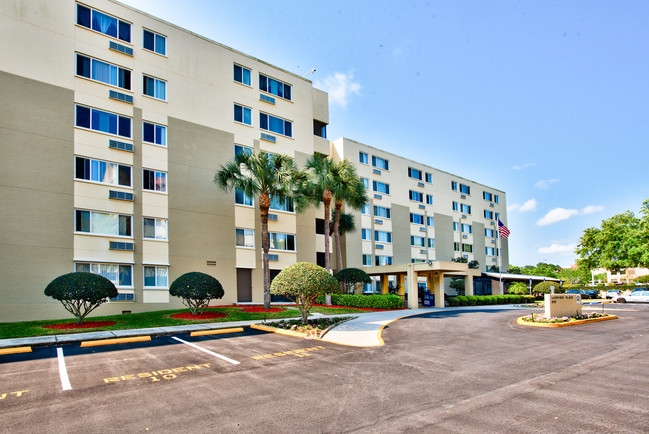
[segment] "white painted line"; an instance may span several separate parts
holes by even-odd
[[[204,352],[211,355],[233,364],[239,364],[241,363],[237,361],[229,358],[225,356],[218,354],[206,349],[199,346],[183,340],[176,337],[171,338],[180,342],[196,349]]]
[[[72,388],[69,379],[65,362],[62,348],[57,348],[57,354],[59,370],[62,388],[64,390],[71,390]]]

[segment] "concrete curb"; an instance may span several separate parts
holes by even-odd
[[[575,321],[560,323],[538,323],[530,322],[523,320],[524,317],[517,318],[517,324],[524,326],[548,328],[564,327],[583,324],[587,323],[617,319],[617,316],[609,314],[608,316],[599,318],[594,318]]]

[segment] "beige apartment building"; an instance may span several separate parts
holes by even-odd
[[[60,304],[42,294],[46,285],[57,276],[77,270],[100,273],[115,283],[120,295],[95,311],[102,315],[176,308],[182,303],[168,294],[169,283],[184,273],[197,270],[214,276],[225,286],[225,296],[219,303],[262,302],[261,232],[258,206],[239,191],[223,192],[212,183],[216,171],[237,153],[261,150],[292,156],[300,167],[315,151],[356,162],[359,174],[367,180],[372,204],[356,217],[358,230],[344,240],[344,259],[348,267],[428,260],[447,260],[462,255],[479,261],[481,266],[496,264],[493,221],[482,210],[498,213],[505,223],[505,193],[347,139],[328,142],[325,131],[329,122],[327,93],[313,87],[311,81],[113,0],[0,0],[0,34],[5,42],[0,50],[0,87],[1,91],[0,194],[2,201],[0,251],[0,322],[67,317]],[[325,241],[318,228],[323,211],[313,208],[297,215],[291,202],[274,200],[270,218],[272,276],[295,261],[322,262]],[[507,243],[503,244],[503,264],[507,264]]]

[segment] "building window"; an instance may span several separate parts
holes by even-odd
[[[167,219],[151,218],[143,218],[143,238],[146,239],[167,240],[167,236],[168,232],[167,227],[168,223]]]
[[[251,84],[251,70],[240,65],[234,64],[234,81],[250,86]]]
[[[376,242],[391,243],[392,241],[392,234],[391,232],[381,231],[376,231],[375,229],[374,234],[374,241]]]
[[[75,124],[76,126],[128,138],[132,138],[132,122],[131,118],[79,105],[76,105],[76,117]]]
[[[471,206],[465,204],[461,204],[460,206],[460,210],[462,213],[471,214]]]
[[[76,232],[88,233],[100,235],[115,236],[121,236],[132,237],[132,232],[131,228],[132,218],[130,215],[122,215],[110,213],[94,211],[76,210],[75,227]]]
[[[163,146],[167,146],[166,137],[166,126],[151,123],[147,122],[143,122],[143,142],[151,143]]]
[[[409,167],[408,168],[408,177],[422,181],[422,171]]]
[[[429,194],[427,194],[426,197],[426,204],[431,205],[433,205],[433,196]]]
[[[246,195],[244,191],[238,188],[235,188],[235,203],[240,205],[253,206],[253,198]]]
[[[461,232],[464,233],[471,234],[472,232],[472,226],[468,224],[461,224]]]
[[[362,236],[362,240],[371,240],[371,230],[369,229],[362,229],[361,232]]]
[[[361,208],[361,214],[369,215],[370,213],[370,205],[368,204],[363,204]]]
[[[434,218],[429,216],[428,218],[427,216],[427,225],[432,227],[433,225],[434,227]]]
[[[494,197],[494,201],[497,205],[499,202],[499,196],[494,194],[493,197]]]
[[[495,248],[491,247],[485,247],[485,254],[488,256],[495,256],[496,254]]]
[[[411,236],[411,246],[416,247],[425,247],[425,238],[423,237],[415,236]]]
[[[261,90],[279,97],[287,100],[291,100],[291,85],[285,83],[266,76],[262,74],[259,74],[259,86]]]
[[[416,224],[423,225],[424,223],[424,216],[419,214],[411,213],[410,214],[410,222]]]
[[[375,265],[377,266],[392,265],[392,257],[390,256],[385,256],[377,255],[375,258]]]
[[[291,251],[295,251],[295,235],[291,234],[279,233],[269,232],[270,244],[270,249],[274,250]]]
[[[117,185],[125,187],[132,187],[131,176],[132,170],[130,166],[113,163],[81,157],[75,157],[75,179],[87,180],[109,185]]]
[[[463,244],[462,247],[462,251],[466,253],[472,253],[473,251],[473,246],[470,244]]]
[[[132,274],[132,265],[111,264],[99,263],[75,263],[75,271],[80,272],[88,272],[100,275],[112,282],[117,287],[133,287]]]
[[[373,190],[376,192],[380,193],[389,194],[390,192],[390,188],[389,184],[377,181],[373,181]]]
[[[235,245],[239,247],[245,247],[254,248],[254,229],[235,229]]]
[[[252,148],[247,147],[235,144],[234,147],[235,157],[240,154],[242,154],[251,155],[253,151]]]
[[[376,217],[380,217],[388,219],[392,218],[391,217],[391,209],[386,207],[378,206],[374,206],[374,216]]]
[[[314,135],[323,138],[327,139],[326,129],[327,125],[323,122],[314,119]]]
[[[362,257],[362,265],[365,266],[372,266],[372,255],[367,254],[363,254]]]
[[[292,198],[279,198],[281,197],[270,195],[270,209],[274,210],[290,212],[294,212],[294,203]]]
[[[494,218],[495,220],[499,220],[500,216],[498,212],[495,212],[494,214]]]
[[[252,121],[251,110],[249,107],[245,107],[234,103],[234,121],[248,125],[252,125]]]
[[[130,43],[131,39],[131,24],[98,11],[79,4],[77,4],[77,24],[104,34]]]
[[[265,130],[289,137],[292,137],[292,122],[287,120],[282,119],[265,113],[260,113],[260,128]]]
[[[364,188],[369,190],[369,179],[361,177],[361,181],[363,184]]]
[[[459,252],[460,250],[460,243],[458,242],[454,242],[454,250],[455,252]]]
[[[483,199],[488,201],[492,201],[493,195],[491,193],[484,191],[483,194]]]
[[[167,193],[167,173],[164,172],[146,169],[143,169],[143,182],[142,186],[143,190],[153,191]]]
[[[470,187],[466,185],[462,184],[460,184],[460,192],[464,194],[470,195]]]
[[[359,150],[359,159],[360,163],[367,164],[368,164],[368,154],[363,152],[360,152]]]
[[[484,210],[484,218],[487,219],[493,220],[493,212],[489,210]]]
[[[79,54],[76,55],[76,74],[96,81],[114,86],[127,90],[131,90],[131,71],[127,69],[105,62]]]
[[[389,161],[381,158],[380,157],[372,156],[372,166],[381,169],[385,170],[389,170]]]
[[[452,204],[452,210],[455,211],[459,211],[459,206],[458,202],[453,201]]]
[[[409,190],[409,198],[410,200],[418,202],[423,203],[424,197],[423,193],[415,191]]]
[[[453,191],[457,191],[458,190],[457,183],[458,182],[452,181],[451,182],[451,188]]]
[[[431,248],[435,248],[435,239],[431,238],[428,238],[428,247]]]
[[[453,231],[459,231],[460,229],[460,223],[458,222],[453,222]]]
[[[162,80],[152,77],[143,74],[143,94],[152,97],[162,100],[166,100],[166,82]]]
[[[164,266],[144,266],[144,288],[168,288],[168,267]]]
[[[494,238],[495,232],[493,229],[484,229],[485,237],[489,237]]]
[[[153,51],[164,56],[166,55],[166,37],[157,33],[144,29],[143,30],[143,48],[148,50]]]
[[[425,181],[428,183],[432,183],[432,174],[427,172],[425,174]]]

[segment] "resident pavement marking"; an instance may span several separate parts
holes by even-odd
[[[59,347],[57,350],[57,354],[59,370],[62,388],[64,390],[71,390],[72,388],[69,379],[64,358],[63,349]]]
[[[191,347],[221,359],[232,364],[239,364],[241,363],[237,361],[229,358],[225,356],[218,354],[206,349],[192,343],[188,342],[176,337],[171,338]]]

